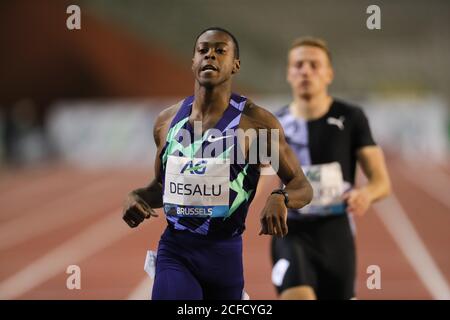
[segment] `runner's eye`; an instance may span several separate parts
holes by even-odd
[[[300,61],[300,62],[295,63],[295,68],[300,69],[302,68],[303,64],[304,63]]]

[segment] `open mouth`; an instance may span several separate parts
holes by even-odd
[[[208,65],[203,66],[201,69],[201,71],[206,71],[210,70],[214,71],[218,71],[218,68],[216,66],[208,64]]]
[[[304,86],[309,86],[311,84],[309,80],[303,80],[302,82],[301,80],[301,85]]]

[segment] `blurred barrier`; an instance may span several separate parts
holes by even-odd
[[[447,127],[449,114],[444,101],[436,97],[427,97],[425,98],[410,98],[396,99],[374,98],[364,103],[375,138],[377,142],[390,150],[400,154],[406,159],[411,159],[415,161],[430,161],[445,162],[449,154],[449,139],[447,131]]]
[[[153,162],[156,149],[153,139],[153,124],[158,114],[163,107],[171,105],[169,101],[95,101],[73,102],[59,103],[49,117],[49,130],[51,141],[61,158],[65,161],[83,166],[93,167],[104,166],[129,166],[146,167]],[[376,141],[382,146],[401,155],[415,159],[424,158],[431,160],[442,161],[448,154],[447,119],[448,115],[444,103],[436,98],[428,98],[419,100],[399,99],[387,99],[373,98],[360,104],[366,110]],[[264,106],[273,112],[286,103],[286,98],[273,96],[254,99],[256,103]]]
[[[153,139],[153,123],[161,108],[155,108],[155,103],[144,101],[86,101],[57,104],[50,116],[49,131],[52,143],[62,160],[85,167],[124,166],[131,165],[141,167],[147,167],[154,161],[155,147]],[[170,104],[159,104],[159,106],[166,106]]]

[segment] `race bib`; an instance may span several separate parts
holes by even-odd
[[[210,158],[194,158],[169,156],[166,165],[165,180],[163,200],[165,213],[168,215],[187,217],[225,217],[229,209],[229,185],[230,163],[230,159]]]
[[[341,166],[338,162],[331,162],[333,163],[305,166],[301,166],[313,189],[313,198],[310,204],[296,211],[302,214],[326,215],[330,214],[340,214],[345,213],[345,209],[346,205],[342,198],[343,193],[348,189],[349,185],[348,183],[344,182]]]

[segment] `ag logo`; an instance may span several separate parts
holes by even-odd
[[[306,171],[305,174],[309,181],[313,181],[317,182],[320,181],[321,173],[319,168],[309,168],[309,170],[304,170]]]
[[[185,173],[185,171],[192,174],[198,174],[200,175],[205,174],[207,161],[205,160],[198,161],[194,166],[194,162],[191,160],[184,165],[180,173]]]

